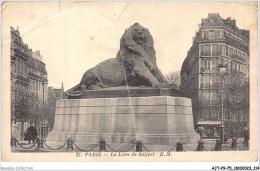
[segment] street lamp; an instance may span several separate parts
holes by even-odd
[[[40,80],[42,84],[43,90],[43,100],[42,98],[43,102],[43,119],[41,123],[40,130],[40,135],[41,133],[40,139],[38,143],[38,148],[43,148],[44,134],[43,136],[44,132],[43,130],[44,128],[44,119],[45,121],[44,114],[45,116],[44,111],[45,113],[44,106],[44,87],[45,81],[46,81],[44,76],[41,74]]]
[[[225,81],[224,83],[225,79],[227,70],[227,64],[226,66],[222,60],[222,64],[219,64],[218,66],[220,75],[222,79],[222,86],[221,101],[221,123],[220,127],[222,131],[222,137],[221,135],[222,144],[226,143],[225,142],[225,139],[224,134],[225,130],[223,129],[225,129],[224,122],[224,106],[223,108],[224,104],[223,106],[224,100],[224,95]]]

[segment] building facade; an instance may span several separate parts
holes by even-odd
[[[11,64],[11,115],[12,123],[16,124],[16,128],[20,135],[23,136],[23,130],[26,130],[26,127],[29,126],[29,121],[35,123],[35,120],[33,120],[26,115],[27,112],[33,112],[32,108],[42,108],[47,101],[48,89],[47,91],[48,83],[46,65],[42,61],[42,56],[40,55],[40,51],[33,52],[32,49],[29,49],[27,44],[24,43],[21,37],[19,30],[11,27],[11,44],[10,48]],[[36,116],[39,113],[35,113]],[[40,110],[37,111],[40,112]]]
[[[247,81],[249,81],[249,72],[250,68],[249,61],[250,57],[249,48],[249,31],[247,30],[239,29],[236,25],[236,21],[229,18],[225,19],[221,18],[219,14],[214,13],[208,15],[207,19],[202,19],[199,30],[193,39],[193,43],[182,66],[181,73],[181,84],[180,88],[186,95],[192,99],[194,119],[194,124],[196,128],[200,127],[204,130],[203,135],[206,138],[216,138],[220,136],[220,130],[221,120],[224,120],[225,130],[229,137],[235,136],[235,131],[237,136],[241,136],[243,127],[249,120],[249,109],[242,110],[234,112],[235,113],[230,112],[231,107],[226,105],[224,111],[224,115],[222,119],[222,99],[226,104],[228,96],[223,99],[222,92],[226,97],[228,93],[224,93],[228,86],[228,78],[236,78],[240,84],[244,84]],[[226,76],[222,78],[219,71],[219,65],[226,65]]]

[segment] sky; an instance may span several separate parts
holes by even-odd
[[[201,22],[201,18],[207,18],[208,13],[219,13],[222,18],[230,17],[236,19],[238,28],[248,29],[252,32],[257,32],[257,7],[254,2],[207,2],[202,2],[6,2],[2,3],[2,59],[10,59],[10,30],[10,26],[18,27],[23,40],[33,51],[40,50],[43,60],[46,64],[48,75],[48,85],[56,88],[60,88],[63,81],[65,91],[79,83],[85,71],[93,67],[106,59],[115,57],[119,49],[119,42],[121,37],[126,29],[135,23],[138,22],[149,30],[154,40],[154,46],[157,56],[157,64],[164,75],[176,71],[180,71],[183,62],[189,49],[192,45],[192,38],[198,30],[198,26]],[[258,37],[250,37],[254,40]]]

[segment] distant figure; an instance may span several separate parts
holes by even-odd
[[[34,144],[35,142],[35,140],[37,136],[37,132],[36,128],[32,125],[27,129],[27,138],[30,145],[31,139]]]
[[[181,151],[185,151],[183,147],[183,144],[181,142],[177,142],[176,151],[180,152]]]
[[[232,149],[237,148],[237,138],[235,137],[232,138],[231,147]]]
[[[249,132],[249,130],[246,125],[243,130],[244,134],[244,142],[246,147],[248,148]]]
[[[195,151],[206,151],[205,147],[204,146],[204,141],[200,140],[199,142],[198,140],[198,144],[197,147]]]
[[[198,131],[200,135],[200,139],[202,139],[203,135],[204,127],[200,126],[202,127],[198,127]]]
[[[222,149],[222,143],[220,138],[217,138],[215,146],[215,151],[221,151]]]
[[[224,143],[227,144],[228,138],[227,139],[227,135],[228,134],[224,133]]]

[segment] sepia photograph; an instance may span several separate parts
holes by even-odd
[[[258,160],[258,7],[258,1],[186,2],[126,2],[63,2],[59,1],[39,2],[8,1],[2,3],[1,34],[2,38],[1,65],[2,70],[1,91],[2,98],[1,139],[2,161],[186,161],[238,161],[242,162]]]

